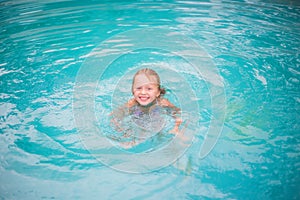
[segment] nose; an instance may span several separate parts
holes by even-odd
[[[147,89],[143,88],[142,87],[141,94],[146,94],[146,90]]]

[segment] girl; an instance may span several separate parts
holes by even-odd
[[[112,113],[112,121],[116,127],[118,131],[123,131],[126,135],[126,130],[123,129],[121,125],[121,120],[126,116],[130,116],[137,125],[149,131],[157,132],[161,130],[163,125],[162,123],[164,120],[159,117],[161,110],[167,110],[175,120],[175,127],[169,132],[175,134],[179,133],[179,127],[182,122],[181,118],[177,117],[180,113],[180,109],[175,106],[169,101],[162,96],[167,92],[161,87],[160,82],[160,77],[153,69],[145,68],[140,70],[134,75],[132,85],[132,90],[133,98],[128,101],[123,107],[117,110]],[[150,123],[151,125],[147,127]]]

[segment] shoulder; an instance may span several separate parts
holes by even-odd
[[[163,107],[170,108],[171,110],[177,112],[175,113],[180,112],[180,108],[177,107],[171,103],[168,99],[160,98],[158,102],[159,102],[159,105]]]
[[[167,107],[173,107],[174,105],[168,100],[164,98],[160,98],[159,101],[158,100],[160,106]]]
[[[129,108],[130,108],[137,104],[136,100],[133,98],[134,99],[130,99],[126,104],[126,107]]]

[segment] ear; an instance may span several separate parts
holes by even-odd
[[[156,96],[157,97],[159,97],[161,93],[160,90]]]

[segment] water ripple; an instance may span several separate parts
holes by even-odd
[[[295,199],[299,198],[299,130],[300,96],[299,92],[300,72],[299,48],[300,44],[300,6],[298,1],[209,1],[178,1],[172,2],[160,1],[126,2],[34,1],[12,1],[6,0],[0,2],[0,45],[0,173],[0,198],[8,199],[53,198],[78,198],[97,199],[101,192],[101,197],[148,198],[213,199],[217,198],[236,199]],[[196,41],[210,54],[224,81],[227,98],[226,122],[221,137],[212,153],[206,158],[202,160],[195,156],[205,135],[198,135],[194,144],[182,158],[168,168],[151,174],[131,175],[118,173],[107,168],[97,162],[81,144],[75,125],[72,111],[73,89],[78,71],[85,60],[99,43],[118,33],[133,29],[154,26],[169,27],[174,33],[179,32],[188,36]],[[191,82],[195,81],[193,87],[199,91],[196,99],[202,107],[200,132],[206,132],[213,114],[208,106],[211,99],[206,97],[207,91],[200,87],[191,73]],[[110,42],[116,46],[111,48],[102,49],[99,55],[109,55],[132,45],[130,41],[119,40]],[[110,104],[108,97],[98,99],[101,106]],[[173,61],[172,65],[177,65],[184,72],[185,66]],[[112,88],[113,82],[98,87]],[[54,187],[57,193],[49,192],[49,185]],[[214,76],[209,76],[212,83],[218,83]],[[135,61],[125,59],[123,65]],[[96,115],[101,117],[104,109]],[[184,52],[190,55],[198,52]],[[169,54],[158,54],[165,57]],[[99,90],[99,95],[104,92]]]

